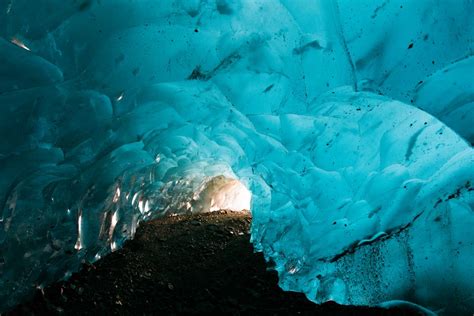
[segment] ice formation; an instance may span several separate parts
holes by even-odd
[[[474,310],[474,197],[473,192],[474,174],[474,107],[474,26],[472,1],[228,0],[77,0],[1,0],[0,7],[0,181],[0,310],[5,310],[48,283],[71,275],[83,260],[94,261],[120,246],[125,239],[132,237],[140,221],[174,212],[200,212],[222,207],[241,199],[241,208],[250,204],[253,216],[252,242],[277,269],[283,289],[303,292],[314,302],[333,300],[343,304],[372,305],[408,301],[435,311],[470,313]]]

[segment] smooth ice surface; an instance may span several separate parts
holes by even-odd
[[[439,312],[471,314],[474,309],[474,165],[474,82],[474,26],[472,1],[226,0],[83,0],[0,0],[0,297],[0,311],[12,306],[34,291],[77,270],[82,260],[94,261],[121,246],[143,220],[172,213],[200,212],[242,203],[238,208],[247,208],[250,197],[240,183],[251,191],[252,242],[277,269],[283,289],[303,292],[314,302],[333,300],[345,304],[403,304],[405,300]]]

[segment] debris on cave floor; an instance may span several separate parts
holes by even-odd
[[[201,314],[216,313],[228,315],[250,314],[281,315],[297,314],[342,315],[412,315],[416,313],[399,309],[388,310],[365,307],[343,306],[333,303],[317,305],[309,301],[300,293],[282,291],[277,284],[278,280],[276,272],[267,270],[262,253],[255,253],[249,240],[250,214],[241,212],[220,211],[211,213],[166,217],[144,223],[140,226],[134,239],[126,242],[123,248],[92,264],[85,265],[67,281],[58,282],[38,292],[31,301],[16,307],[10,314],[40,315],[47,314],[85,315],[96,314],[146,315]]]

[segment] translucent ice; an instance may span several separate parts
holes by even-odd
[[[93,261],[120,247],[124,240],[133,236],[140,221],[173,213],[210,211],[237,203],[239,208],[248,208],[251,191],[252,242],[276,268],[283,289],[303,292],[314,302],[333,300],[345,304],[402,304],[406,301],[450,313],[471,313],[474,307],[474,220],[473,81],[474,5],[472,1],[226,0],[162,0],[40,1],[0,0],[0,186],[0,311],[13,306],[35,289],[76,272],[82,260]]]

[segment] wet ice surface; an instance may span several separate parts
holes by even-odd
[[[473,22],[468,13],[474,10],[470,1],[364,1],[134,1],[73,1],[45,0],[36,6],[25,0],[8,0],[0,3],[0,135],[0,196],[3,204],[0,216],[0,309],[12,306],[36,287],[72,274],[82,260],[93,261],[114,250],[133,235],[140,221],[174,212],[197,212],[208,206],[207,186],[216,176],[239,179],[252,193],[252,237],[255,247],[274,263],[284,289],[304,292],[312,301],[370,305],[399,300],[409,301],[436,311],[472,312],[474,291],[473,176]]]

